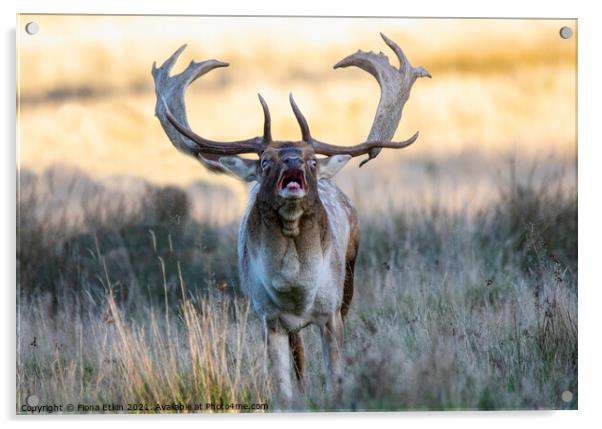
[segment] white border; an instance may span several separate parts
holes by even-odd
[[[599,341],[601,289],[597,267],[601,253],[599,189],[601,165],[600,100],[600,55],[596,41],[602,40],[600,16],[596,12],[593,1],[550,1],[529,3],[523,0],[501,0],[495,3],[457,0],[447,2],[421,1],[375,1],[327,3],[323,0],[306,0],[291,3],[280,1],[242,1],[196,2],[180,0],[155,0],[139,1],[107,0],[95,2],[71,2],[64,0],[22,0],[16,4],[6,1],[0,2],[3,33],[1,79],[3,97],[0,118],[5,137],[2,142],[3,180],[0,189],[4,209],[0,211],[3,236],[0,260],[0,272],[4,274],[3,327],[1,333],[3,384],[0,395],[4,418],[11,426],[16,423],[45,426],[81,426],[102,427],[120,422],[139,422],[157,428],[168,420],[176,424],[206,425],[219,422],[234,426],[270,427],[315,425],[321,423],[351,427],[364,427],[374,419],[379,426],[437,426],[466,428],[473,427],[503,428],[523,422],[533,427],[566,428],[570,425],[591,426],[599,419],[600,373],[598,361],[601,355]],[[14,67],[15,43],[14,31],[17,12],[28,13],[184,14],[400,16],[579,18],[579,292],[579,411],[568,412],[414,413],[322,414],[251,416],[127,416],[123,417],[109,416],[23,418],[14,416],[15,311],[14,307],[15,257],[15,75]]]

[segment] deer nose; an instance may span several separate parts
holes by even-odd
[[[289,156],[285,158],[284,157],[283,161],[285,165],[289,168],[299,168],[303,165],[303,161],[300,157],[296,156]]]

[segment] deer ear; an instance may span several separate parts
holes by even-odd
[[[259,176],[257,172],[258,162],[257,160],[247,159],[236,156],[219,157],[219,163],[234,176],[244,181],[249,182],[257,181]]]
[[[328,179],[334,177],[346,164],[352,157],[351,155],[334,155],[329,157],[320,159],[319,162],[319,168],[318,179]]]

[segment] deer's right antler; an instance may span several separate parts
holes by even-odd
[[[192,61],[184,71],[174,76],[169,76],[171,69],[186,46],[184,45],[177,50],[158,68],[153,63],[152,74],[155,82],[156,100],[155,112],[165,132],[176,148],[199,159],[205,166],[213,171],[224,172],[224,168],[218,162],[219,157],[227,155],[235,155],[245,153],[261,153],[266,145],[271,139],[271,124],[269,110],[263,98],[259,95],[264,114],[264,136],[238,141],[225,142],[210,140],[202,137],[191,130],[187,119],[184,95],[186,89],[194,80],[216,68],[229,66],[228,64],[217,60],[210,60],[199,62]]]

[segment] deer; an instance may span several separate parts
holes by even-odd
[[[384,53],[357,51],[335,64],[334,69],[355,66],[371,74],[380,85],[380,98],[373,122],[366,141],[352,146],[340,146],[322,142],[311,135],[309,124],[290,93],[289,100],[301,132],[301,141],[281,141],[272,139],[270,113],[266,100],[258,94],[264,117],[263,135],[239,141],[220,141],[207,139],[194,132],[188,124],[184,96],[186,88],[198,78],[216,68],[227,67],[228,63],[212,59],[199,62],[192,61],[185,70],[171,77],[170,72],[186,45],[181,46],[159,68],[154,62],[152,67],[156,96],[155,114],[171,143],[180,151],[195,158],[211,172],[228,174],[251,184],[247,204],[240,223],[237,247],[238,273],[242,293],[247,297],[261,323],[270,373],[285,404],[290,404],[293,399],[294,376],[303,392],[305,356],[301,331],[311,324],[319,327],[328,390],[340,395],[344,375],[343,352],[344,325],[354,293],[354,267],[359,248],[360,232],[358,214],[350,200],[331,180],[353,157],[367,155],[360,167],[377,156],[383,148],[392,149],[406,148],[417,140],[419,132],[404,141],[392,141],[414,82],[420,77],[432,77],[425,68],[412,66],[399,46],[381,32],[381,37],[399,60],[399,68],[393,67]],[[239,156],[252,153],[253,158]]]

